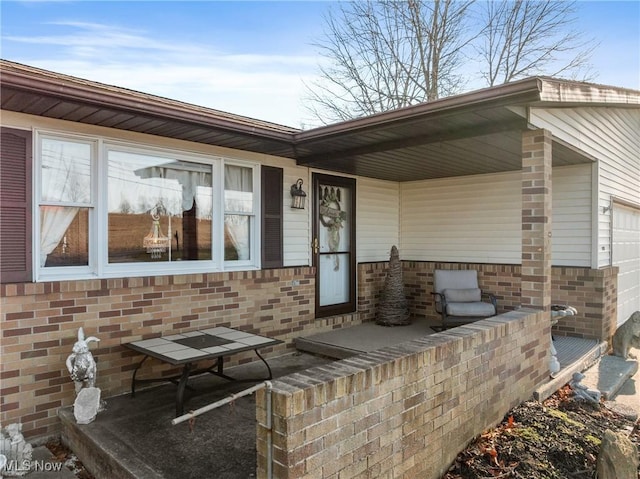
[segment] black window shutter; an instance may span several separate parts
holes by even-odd
[[[261,251],[261,261],[263,269],[272,268],[278,268],[283,266],[283,169],[275,167],[262,166],[261,171],[261,201],[262,209],[261,228],[262,232]]]
[[[32,195],[31,184],[32,158],[32,135],[30,131],[0,128],[0,139],[0,283],[32,281],[32,242],[31,225]]]

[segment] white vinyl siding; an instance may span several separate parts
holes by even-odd
[[[552,172],[552,206],[553,210],[552,225],[552,263],[557,266],[577,266],[590,267],[591,261],[592,226],[591,211],[592,200],[591,185],[591,165],[587,164],[567,167],[554,168]]]
[[[406,259],[429,261],[521,264],[521,172],[500,173],[502,174],[472,176],[405,183],[401,185],[401,258]],[[567,266],[590,266],[591,217],[590,211],[591,197],[591,178],[589,164],[554,169],[552,181],[553,193],[553,217],[552,264]]]
[[[612,253],[610,249],[611,237],[611,213],[609,209],[613,196],[640,205],[640,108],[605,108],[581,107],[581,108],[531,109],[529,121],[537,127],[550,130],[554,137],[576,147],[598,161],[598,177],[595,182],[598,186],[597,213],[597,244],[593,245],[597,255],[596,267],[603,267],[611,264]]]
[[[310,186],[311,182],[308,169],[298,167],[290,160],[280,159],[270,156],[265,165],[284,167],[283,190],[284,199],[283,204],[284,213],[283,218],[283,252],[284,258],[283,265],[287,267],[307,265],[311,264],[311,251],[310,212],[312,199]],[[302,189],[307,193],[306,201],[304,210],[291,208],[292,197],[290,193],[291,187],[299,178],[303,179]]]
[[[357,178],[357,262],[388,261],[391,247],[395,245],[400,249],[398,233],[399,227],[399,215],[400,207],[399,192],[400,188],[398,183],[364,178]],[[405,253],[400,250],[400,258],[404,259]]]
[[[404,259],[428,261],[497,263],[516,264],[521,263],[521,172],[449,178],[405,183],[401,184],[401,254]]]

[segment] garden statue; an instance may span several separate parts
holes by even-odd
[[[569,316],[576,316],[578,313],[576,308],[568,305],[552,304],[551,307],[551,322],[552,326],[558,323],[558,318]],[[551,339],[549,367],[551,377],[555,378],[561,369],[561,365],[557,358],[557,351],[554,344],[553,334]]]
[[[586,385],[581,384],[582,379],[584,379],[585,375],[581,373],[577,372],[573,374],[572,379],[569,383],[569,385],[577,398],[586,400],[593,403],[599,404],[601,397],[600,391],[593,389],[589,389]]]
[[[78,341],[73,345],[72,354],[67,357],[66,365],[71,377],[75,384],[76,395],[84,387],[94,387],[97,374],[97,366],[87,344],[92,341],[101,341],[97,338],[92,336],[85,339],[83,329],[81,326],[78,331]]]
[[[4,469],[0,468],[0,476],[13,477],[23,476],[29,472],[32,468],[33,450],[31,444],[27,443],[22,433],[22,425],[18,423],[7,425],[5,429],[0,431],[0,456],[5,456],[5,462]]]
[[[629,349],[633,347],[636,348],[640,348],[640,311],[635,311],[616,331],[612,339],[613,355],[626,359],[634,356],[629,354]]]

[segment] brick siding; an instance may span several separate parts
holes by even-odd
[[[617,287],[618,267],[609,267],[596,270],[587,268],[558,267],[553,269],[552,276],[552,293],[553,303],[573,305],[578,311],[578,315],[560,318],[553,330],[554,334],[599,340],[609,341],[614,333],[617,326]]]
[[[618,267],[610,267],[597,269],[574,267],[552,267],[551,304],[565,304],[575,307],[578,311],[577,316],[561,318],[553,330],[554,334],[609,341],[616,328],[617,306],[617,281]],[[432,294],[433,288],[433,273],[435,269],[474,269],[478,271],[479,286],[484,291],[494,294],[497,298],[498,312],[502,313],[514,310],[520,307],[520,265],[504,265],[420,262],[403,262],[403,271],[406,291],[412,316],[416,318],[440,319],[435,310]]]
[[[362,263],[358,265],[358,289],[357,306],[361,322],[375,321],[377,308],[383,291],[388,269],[388,261],[375,263]],[[404,278],[406,286],[406,278]]]
[[[142,357],[121,345],[127,342],[155,337],[172,332],[178,333],[211,326],[227,326],[284,340],[285,344],[263,351],[268,355],[281,355],[293,349],[293,338],[316,327],[314,317],[315,272],[313,268],[303,267],[275,270],[170,276],[0,285],[0,351],[2,362],[0,371],[1,423],[21,422],[26,436],[49,436],[59,431],[58,408],[71,405],[75,398],[74,387],[64,364],[77,337],[78,328],[83,327],[86,336],[97,336],[101,342],[89,344],[98,365],[97,387],[101,388],[104,398],[128,391],[133,368]],[[141,377],[163,374],[170,375],[178,371],[155,360],[140,370]],[[231,356],[229,366],[254,360],[255,354],[248,352]]]
[[[258,477],[267,477],[267,445],[272,439],[273,475],[281,479],[321,478],[325,479],[378,478],[439,478],[469,441],[488,427],[499,422],[509,409],[530,397],[534,389],[548,377],[548,353],[551,327],[540,327],[547,313],[530,310],[519,310],[453,330],[293,374],[274,381],[271,393],[261,389],[256,395],[257,425]],[[272,432],[266,429],[267,394],[271,394]]]
[[[155,337],[168,332],[183,332],[206,326],[227,326],[271,336],[286,341],[267,355],[280,355],[293,350],[293,338],[376,320],[375,313],[386,276],[388,262],[359,264],[358,269],[358,312],[314,320],[315,269],[307,267],[260,271],[135,278],[12,284],[0,285],[0,398],[0,423],[22,422],[25,433],[30,437],[55,434],[59,429],[57,409],[72,404],[75,394],[64,363],[77,336],[78,327],[83,327],[87,336],[97,336],[101,341],[90,346],[98,365],[98,385],[106,398],[128,391],[131,372],[141,357],[121,345],[126,342]],[[554,334],[609,340],[615,329],[617,268],[599,269],[553,267],[552,303],[571,304],[579,310],[578,316],[561,319],[554,329]],[[497,295],[500,313],[519,308],[520,265],[465,264],[403,261],[403,274],[410,311],[415,320],[422,318],[438,319],[431,295],[434,269],[478,269],[481,288]],[[175,369],[153,362],[140,370],[141,376],[176,373]],[[230,357],[230,365],[255,360],[253,352]]]
[[[551,304],[552,232],[552,150],[553,136],[550,131],[541,129],[522,131],[522,212],[521,281],[521,306],[539,309],[549,312]]]

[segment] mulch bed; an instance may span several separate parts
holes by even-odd
[[[71,470],[79,479],[96,479],[85,468],[81,461],[75,456],[75,454],[58,439],[49,441],[46,445],[47,449],[54,455],[54,460],[63,462],[67,468]]]
[[[596,404],[574,399],[570,388],[567,386],[542,403],[531,401],[525,402],[508,413],[503,422],[494,429],[483,433],[458,455],[457,459],[442,479],[513,478],[530,479],[577,478],[595,478],[597,457],[604,432],[609,429],[615,432],[621,431],[628,435],[632,442],[640,449],[640,427],[638,422],[608,409],[602,404]]]

